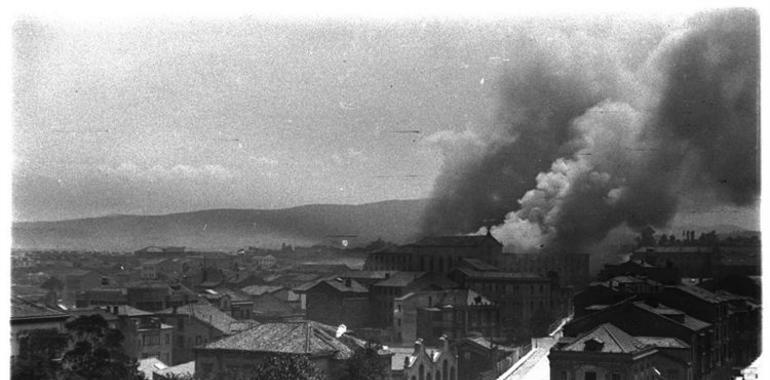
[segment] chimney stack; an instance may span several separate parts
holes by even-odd
[[[439,339],[441,346],[442,352],[446,353],[449,352],[449,344],[447,336],[444,333]]]
[[[414,356],[418,356],[423,349],[423,340],[422,338],[418,338],[415,342],[414,345],[414,349],[413,354]]]

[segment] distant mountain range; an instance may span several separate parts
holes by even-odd
[[[395,200],[356,205],[321,204],[270,210],[242,209],[218,209],[162,215],[115,215],[100,217],[47,222],[13,222],[12,239],[14,248],[67,249],[131,251],[151,245],[168,246],[184,246],[197,249],[230,250],[250,246],[277,248],[283,243],[295,245],[338,244],[345,238],[353,246],[362,246],[379,238],[397,244],[412,242],[418,237],[421,217],[429,199]],[[692,223],[700,218],[698,213],[683,214],[684,224],[661,230],[679,237],[682,230],[695,230],[697,234],[714,230],[723,237],[756,235],[760,232],[730,224],[708,226]],[[614,252],[616,248],[634,243],[635,232],[623,228],[614,231],[602,242],[600,251]]]
[[[346,239],[353,245],[363,245],[378,238],[399,244],[412,241],[419,230],[420,219],[429,200],[396,200],[357,205],[343,205],[323,204],[271,210],[239,209],[218,209],[162,215],[121,215],[47,222],[13,222],[12,239],[14,248],[70,249],[131,251],[150,245],[163,245],[183,246],[200,249],[229,250],[247,246],[280,247],[282,243],[297,245],[330,244]]]

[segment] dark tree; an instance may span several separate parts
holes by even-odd
[[[58,363],[54,360],[59,358],[67,345],[67,336],[54,330],[33,330],[20,339],[18,356],[13,361],[11,367],[11,378],[20,380],[24,379],[28,379],[32,380],[37,379],[55,379],[58,368]]]
[[[81,379],[86,380],[97,379],[128,380],[141,379],[142,375],[137,371],[137,361],[124,353],[122,345],[124,337],[120,331],[109,327],[103,317],[96,315],[82,316],[66,324],[71,340],[70,348],[63,356],[61,362],[61,372],[65,379]]]
[[[369,345],[356,351],[352,357],[348,360],[346,373],[342,380],[378,380],[385,379],[388,374],[388,368],[384,365],[378,353],[378,347],[375,345]],[[390,367],[390,360],[387,360],[385,364]]]
[[[258,364],[255,370],[253,380],[321,380],[325,378],[319,370],[314,365],[307,356],[301,355],[273,355]]]

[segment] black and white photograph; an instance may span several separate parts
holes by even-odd
[[[751,6],[624,7],[486,8],[480,3],[466,13],[416,5],[389,12],[352,7],[258,8],[206,12],[177,1],[175,7],[105,13],[21,9],[8,17],[7,171],[8,299],[8,356],[0,378],[38,380],[754,380],[770,377],[770,367],[762,365],[760,40],[763,11]]]

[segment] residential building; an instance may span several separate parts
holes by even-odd
[[[503,329],[502,333],[512,338],[527,338],[533,335],[545,335],[547,326],[560,317],[568,314],[571,297],[570,292],[564,292],[550,279],[531,273],[516,273],[497,271],[482,271],[461,267],[454,269],[448,276],[462,287],[472,289],[490,299],[498,305]]]
[[[418,309],[449,306],[457,307],[466,311],[468,306],[478,305],[491,306],[492,301],[470,289],[445,289],[443,290],[421,290],[408,293],[400,297],[394,298],[393,319],[393,340],[398,343],[406,343],[416,341],[418,337],[426,337],[418,334]],[[450,339],[459,337],[465,334],[449,335]],[[445,333],[443,331],[435,335],[436,339]],[[455,328],[448,329],[455,333]],[[465,330],[458,326],[459,331]],[[432,339],[427,343],[433,343]],[[453,315],[451,321],[455,320]]]
[[[410,292],[419,290],[430,289],[445,289],[458,288],[457,284],[451,281],[442,275],[437,273],[415,272],[395,272],[384,280],[378,282],[373,284],[370,289],[370,311],[372,314],[372,327],[389,328],[393,325],[393,320],[394,300]]]
[[[440,346],[436,347],[426,347],[420,339],[415,342],[413,349],[392,349],[395,353],[392,359],[392,380],[457,380],[457,354],[450,347],[445,337],[440,340]]]
[[[306,317],[311,320],[332,325],[344,324],[349,328],[355,328],[365,326],[370,322],[369,305],[369,291],[362,285],[352,279],[332,278],[317,282],[306,290],[297,290],[306,295]]]
[[[155,313],[160,319],[162,323],[173,326],[175,334],[172,350],[172,360],[169,364],[177,364],[194,360],[193,348],[239,332],[252,326],[252,321],[239,321],[231,317],[214,306],[205,302],[190,304],[159,311]]]
[[[473,334],[491,337],[502,337],[502,325],[498,305],[490,303],[486,304],[478,304],[452,305],[439,305],[431,307],[425,307],[417,309],[417,335],[423,338],[426,344],[436,344],[441,336],[451,339],[458,339]]]
[[[575,338],[562,341],[552,347],[549,355],[550,367],[550,379],[555,380],[624,380],[641,379],[692,380],[691,368],[687,356],[689,348],[686,343],[674,338],[636,338],[610,323],[605,323]]]
[[[376,271],[387,270],[419,272],[429,272],[448,273],[458,263],[461,258],[475,258],[491,263],[502,253],[502,244],[489,234],[483,235],[447,236],[426,237],[414,243],[397,247],[389,247],[369,255],[364,266],[364,270],[372,270]]]
[[[250,297],[254,306],[252,313],[253,318],[261,322],[273,322],[291,319],[304,318],[304,313],[300,307],[299,299],[295,302],[289,301],[289,292],[282,286],[260,285],[251,285],[241,289],[241,291]]]
[[[458,379],[475,380],[485,377],[485,374],[491,372],[497,376],[509,368],[525,354],[530,346],[520,346],[514,347],[496,343],[484,337],[478,336],[466,337],[457,341],[454,345],[458,356]]]
[[[656,266],[641,260],[629,260],[624,262],[616,264],[605,264],[602,270],[597,276],[598,280],[605,281],[611,278],[624,275],[650,279],[666,285],[678,284],[681,280],[680,270],[672,266]]]
[[[346,361],[352,357],[355,351],[366,347],[366,342],[346,334],[340,334],[335,327],[312,321],[301,321],[299,322],[286,322],[266,323],[231,336],[195,348],[195,373],[203,378],[226,379],[229,375],[250,374],[261,361],[276,355],[297,355],[308,356],[312,364],[331,379],[340,377],[346,368]],[[389,368],[391,353],[382,350],[379,352],[383,369]]]
[[[17,356],[22,349],[27,345],[27,337],[31,331],[40,330],[44,330],[61,333],[65,331],[65,323],[69,317],[67,314],[53,309],[26,301],[18,297],[11,297],[11,358]]]
[[[709,323],[688,315],[682,311],[650,299],[646,301],[627,300],[568,322],[563,329],[564,337],[577,337],[588,332],[605,323],[609,323],[633,336],[650,336],[676,338],[688,345],[689,353],[692,363],[692,379],[699,379],[718,378],[719,370],[716,359],[712,354],[712,348],[720,344],[715,338],[714,327]]]
[[[496,260],[489,262],[502,270],[502,271],[532,273],[548,278],[555,278],[560,286],[573,286],[577,289],[580,289],[588,284],[591,278],[589,273],[590,261],[590,255],[585,253],[565,252],[552,253],[540,252],[542,253],[521,254],[507,253],[497,256]]]

